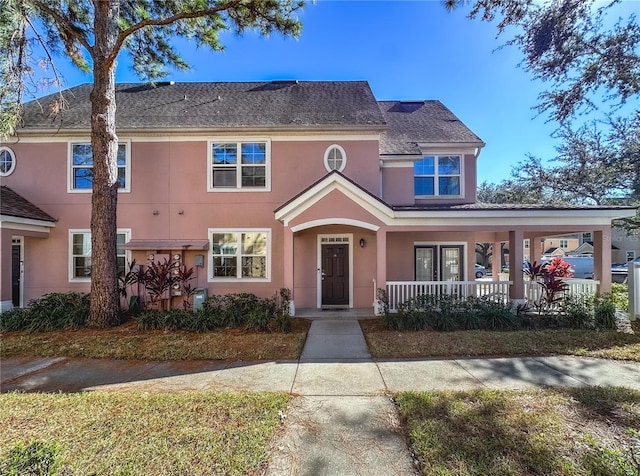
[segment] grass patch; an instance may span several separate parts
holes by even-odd
[[[359,321],[370,351],[374,358],[422,358],[445,357],[502,356],[534,356],[555,354],[584,356],[635,361],[640,361],[640,322],[635,323],[636,334],[632,335],[610,331],[598,331],[578,329],[564,329],[520,331],[466,331],[446,332],[424,331],[399,331],[386,329],[381,319]]]
[[[25,442],[37,441],[45,447],[51,446],[57,449],[56,464],[61,474],[78,475],[222,474],[258,474],[267,460],[269,442],[279,427],[279,412],[285,409],[289,397],[279,393],[258,393],[244,394],[191,392],[170,394],[116,393],[97,392],[72,394],[0,394],[0,429],[0,468],[15,459],[15,454],[24,453]]]
[[[48,357],[59,356],[81,358],[101,358],[159,360],[279,360],[299,359],[311,321],[293,318],[292,332],[288,333],[250,331],[242,329],[224,329],[201,333],[186,331],[139,331],[133,322],[113,328],[102,330],[86,329],[45,332],[41,333],[9,332],[1,334],[2,342],[0,357]]]
[[[640,418],[640,391],[618,388],[594,388],[586,389],[509,391],[483,390],[464,392],[408,392],[399,394],[396,400],[411,448],[419,462],[422,474],[453,475],[457,476],[487,474],[514,475],[544,474],[549,475],[634,475],[640,473],[640,440],[635,439]]]

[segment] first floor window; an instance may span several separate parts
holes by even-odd
[[[211,229],[210,234],[211,238],[212,262],[210,279],[269,279],[270,230],[255,230],[251,229],[238,231]]]
[[[425,156],[423,159],[414,163],[414,192],[416,197],[461,196],[461,156]]]
[[[71,148],[70,171],[70,190],[91,190],[93,181],[93,155],[91,143],[72,143]],[[119,143],[117,153],[117,181],[119,189],[128,190],[128,184],[127,177],[129,165],[127,143]]]
[[[91,257],[92,253],[91,244],[91,233],[87,230],[72,230],[70,233],[70,253],[71,257],[70,270],[70,280],[90,280],[91,274]],[[121,248],[128,241],[129,231],[118,231],[117,236],[117,241],[116,256],[118,271],[119,275],[126,273],[127,255],[127,251]]]

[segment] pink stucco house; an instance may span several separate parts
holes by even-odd
[[[395,296],[404,289],[416,289],[417,283],[474,283],[475,242],[508,242],[513,253],[508,291],[512,299],[523,298],[524,286],[520,270],[524,240],[565,233],[593,232],[596,275],[601,290],[609,289],[611,219],[635,214],[633,209],[621,207],[556,207],[532,205],[488,205],[476,202],[476,167],[492,167],[492,157],[477,160],[485,143],[439,101],[377,101],[366,81],[276,81],[272,82],[121,84],[117,86],[120,191],[118,199],[118,229],[120,265],[134,258],[139,263],[169,255],[196,269],[197,285],[210,293],[249,292],[268,297],[282,287],[291,289],[295,309],[346,308],[373,309],[377,288],[385,288]],[[67,108],[53,117],[49,112],[50,96],[25,105],[24,123],[15,136],[0,145],[1,255],[1,308],[25,305],[29,300],[53,291],[88,291],[90,278],[90,216],[92,155],[89,141],[90,83],[66,90]]]

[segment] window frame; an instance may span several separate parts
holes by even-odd
[[[0,175],[1,177],[5,177],[11,175],[14,171],[16,167],[16,155],[14,151],[10,148],[6,146],[0,146],[0,154],[4,152],[7,152],[11,158],[12,163],[11,164],[10,168],[5,172],[0,171]]]
[[[420,160],[416,160],[413,164],[414,194],[414,198],[419,199],[439,199],[464,198],[464,167],[465,155],[460,153],[425,153]],[[440,193],[439,179],[446,177],[458,177],[459,181],[459,193],[455,195],[451,194],[444,195]],[[457,157],[459,161],[459,174],[439,174],[439,163],[441,158],[451,158],[453,157]],[[434,185],[434,195],[420,195],[416,193],[415,180],[417,178],[427,178],[429,177],[433,177]],[[417,175],[415,170],[416,164],[423,161],[430,156],[434,158],[434,174],[423,174]]]
[[[209,247],[208,260],[208,273],[207,271],[208,282],[271,282],[272,230],[269,228],[208,228]],[[267,238],[265,258],[266,258],[266,275],[264,278],[242,277],[242,256],[255,256],[242,253],[242,246],[241,235],[244,233],[265,233]],[[213,237],[214,234],[235,234],[237,243],[236,255],[226,255],[229,256],[235,256],[237,260],[236,270],[236,277],[218,277],[214,276],[214,269],[213,260],[214,256],[219,256],[213,253],[214,248]]]
[[[73,237],[78,234],[89,235],[90,240],[91,233],[91,229],[69,229],[68,242],[68,282],[80,282],[91,283],[91,277],[75,277],[75,273],[74,258],[81,255],[74,255],[73,250]],[[122,229],[118,228],[116,233],[119,235],[124,235],[124,244],[131,240],[131,229]],[[124,250],[125,266],[125,272],[127,264],[131,262],[131,250]],[[122,256],[121,254],[116,256]]]
[[[433,250],[433,270],[436,278],[431,282],[447,282],[442,280],[445,265],[442,254],[443,248],[458,248],[460,261],[458,265],[460,268],[458,272],[461,281],[467,281],[467,270],[470,269],[467,254],[467,243],[463,242],[446,242],[415,241],[413,244],[413,279],[417,282],[417,248],[429,248]]]
[[[325,169],[329,172],[335,171],[341,172],[345,169],[347,161],[347,156],[345,151],[343,147],[338,144],[332,144],[325,150],[323,162],[324,162]],[[330,167],[329,162],[329,156],[333,150],[337,150],[341,153],[342,157],[342,161],[340,167],[335,169]]]
[[[91,140],[72,140],[68,142],[67,184],[67,193],[92,193],[93,188],[73,188],[74,178],[73,149],[74,145],[87,145],[91,146]],[[125,163],[124,167],[125,175],[125,180],[124,187],[118,189],[118,193],[131,193],[131,140],[126,139],[124,140],[118,140],[118,145],[125,145]],[[93,163],[91,167],[93,169]]]
[[[207,178],[207,192],[271,192],[271,140],[267,138],[249,137],[245,138],[229,137],[220,137],[222,138],[210,139],[207,142],[206,164]],[[242,144],[264,143],[265,147],[265,187],[242,187],[242,175],[241,150]],[[214,187],[213,182],[213,151],[212,149],[214,144],[235,144],[237,152],[237,160],[236,164],[227,168],[235,168],[236,172],[236,187]]]

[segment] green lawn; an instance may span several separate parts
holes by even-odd
[[[486,390],[465,392],[443,392],[403,393],[398,395],[396,400],[412,451],[419,462],[422,474],[427,475],[573,475],[627,476],[640,475],[640,391],[618,388],[593,388],[511,391]]]
[[[284,411],[288,398],[286,394],[268,393],[211,393],[199,392],[146,394],[142,393],[114,393],[97,392],[73,394],[0,394],[0,474],[10,474],[2,465],[8,464],[9,454],[19,442],[29,443],[35,440],[50,446],[55,444],[60,475],[170,475],[257,474],[267,461],[270,441],[280,425],[279,412]],[[24,468],[16,474],[26,474]]]
[[[374,358],[429,358],[503,356],[533,356],[557,354],[594,357],[634,361],[640,361],[640,321],[635,322],[635,334],[626,334],[613,331],[602,331],[567,329],[540,330],[534,331],[464,331],[446,332],[424,331],[399,331],[386,329],[381,320],[362,320],[360,324],[365,336],[370,352]]]
[[[7,332],[2,335],[1,357],[17,357],[34,356],[49,357],[58,356],[82,358],[102,358],[160,360],[282,360],[299,358],[311,321],[294,319],[291,333],[249,331],[242,329],[224,329],[203,333],[184,331],[139,331],[133,322],[113,328],[102,330],[86,329],[35,333],[21,332]]]

